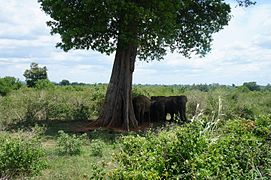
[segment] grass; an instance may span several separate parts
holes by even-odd
[[[119,139],[131,135],[147,136],[143,133],[120,133],[98,130],[87,133],[90,142],[83,145],[81,154],[72,156],[68,155],[59,155],[57,148],[57,143],[58,131],[61,130],[72,135],[75,129],[86,126],[90,121],[96,117],[105,91],[105,86],[89,87],[74,88],[70,87],[58,87],[54,91],[48,90],[35,90],[26,88],[16,91],[5,97],[0,97],[0,129],[4,129],[6,133],[12,134],[21,129],[28,131],[35,123],[46,128],[42,138],[42,146],[44,147],[48,164],[48,168],[42,171],[40,175],[30,178],[35,180],[44,179],[94,179],[98,179],[105,172],[110,172],[117,164],[114,154],[119,154],[123,142]],[[211,131],[214,136],[210,138],[214,142],[218,142],[219,138],[225,136],[225,140],[221,139],[221,144],[216,145],[219,147],[227,147],[234,133],[243,133],[244,129],[238,129],[243,123],[250,128],[259,127],[255,133],[260,137],[264,135],[269,139],[271,128],[265,124],[270,124],[269,119],[265,121],[254,120],[263,115],[271,114],[271,93],[266,91],[253,92],[249,91],[242,92],[238,88],[232,89],[226,89],[220,88],[211,90],[207,92],[196,90],[187,90],[183,88],[164,86],[143,86],[137,85],[133,90],[134,94],[143,94],[148,96],[185,94],[188,98],[187,109],[187,115],[189,119],[202,120],[206,123],[205,130]],[[217,148],[210,148],[203,154],[199,154],[199,161],[191,161],[195,166],[201,163],[203,167],[210,164],[204,160],[207,160],[209,155],[216,159]],[[164,135],[168,137],[171,142],[172,131],[168,136],[166,131]],[[209,169],[205,169],[199,173],[209,173]],[[271,177],[271,173],[266,172],[265,177]],[[82,117],[83,120],[73,119],[78,116]],[[40,111],[39,107],[46,107],[44,111]],[[143,147],[151,154],[149,147]],[[161,149],[165,147],[162,140]],[[216,129],[225,125],[226,128]],[[33,119],[26,119],[26,117],[33,117]],[[253,131],[249,129],[245,134]],[[45,117],[45,119],[37,119],[40,117]],[[157,135],[161,130],[156,130]],[[32,110],[37,114],[31,114]],[[142,148],[142,144],[139,144],[139,148]],[[187,134],[186,138],[192,137]],[[255,167],[256,170],[262,167]],[[87,117],[86,121],[83,117]],[[226,133],[230,133],[228,137]]]
[[[47,152],[49,168],[47,170],[43,171],[41,175],[34,178],[32,179],[38,179],[36,180],[43,179],[49,179],[53,180],[58,179],[68,180],[69,179],[73,180],[78,179],[90,179],[91,176],[92,178],[93,172],[93,164],[99,164],[102,162],[106,162],[111,161],[112,155],[111,157],[112,153],[116,150],[110,145],[107,145],[103,150],[103,156],[92,156],[91,151],[90,152],[91,147],[90,145],[86,146],[83,147],[83,152],[81,155],[77,156],[59,156],[56,150],[56,144],[50,144],[50,147],[48,147]]]
[[[122,135],[119,133],[115,133],[111,131],[99,130],[92,131],[87,133],[88,137],[88,142],[83,145],[81,155],[60,155],[58,151],[57,146],[58,131],[62,130],[70,134],[75,134],[70,132],[77,128],[83,127],[89,123],[89,121],[65,121],[61,120],[59,121],[40,121],[37,125],[45,128],[44,134],[41,136],[42,140],[42,145],[45,150],[48,166],[46,170],[42,171],[40,175],[32,177],[31,179],[40,180],[40,179],[49,180],[61,179],[65,180],[72,179],[70,180],[83,179],[91,179],[97,171],[95,165],[109,169],[114,167],[114,164],[112,162],[114,152],[115,153],[119,150],[118,145],[118,138]],[[33,124],[25,123],[21,123],[14,126],[9,127],[8,131],[3,132],[15,136],[17,133],[17,131],[23,131],[26,133],[30,130]],[[100,142],[104,145],[98,147],[92,142]],[[92,153],[98,151],[94,148],[99,148],[99,154]]]
[[[61,180],[102,179],[105,172],[115,172],[114,170],[120,162],[117,161],[128,158],[127,154],[116,160],[114,154],[120,155],[120,152],[123,152],[123,137],[128,142],[131,147],[125,150],[130,154],[129,150],[136,147],[133,143],[139,143],[136,152],[140,153],[143,151],[148,153],[137,156],[140,154],[132,154],[131,159],[126,159],[129,161],[131,160],[138,164],[142,164],[135,159],[138,159],[147,164],[144,160],[145,155],[147,160],[150,155],[155,155],[161,158],[165,157],[149,150],[153,149],[162,150],[168,145],[174,147],[171,141],[176,138],[176,134],[180,128],[175,131],[173,126],[169,126],[163,129],[152,132],[145,134],[125,133],[127,134],[116,133],[109,131],[96,130],[88,133],[89,142],[83,145],[82,152],[80,155],[59,155],[57,148],[57,131],[61,129],[68,130],[75,122],[58,122],[52,123],[53,122],[47,124],[47,129],[42,136],[42,145],[45,150],[47,159],[48,166],[47,169],[43,170],[40,175],[32,177],[29,179],[38,180],[53,180],[57,179]],[[213,135],[207,138],[205,143],[211,138],[212,142],[208,146],[204,145],[202,148],[207,148],[208,151],[199,152],[195,159],[190,159],[191,166],[195,166],[203,164],[205,166],[209,164],[203,160],[211,158],[215,160],[221,160],[216,158],[218,153],[224,152],[223,147],[228,147],[227,143],[233,141],[232,137],[244,137],[245,142],[250,142],[246,134],[250,134],[250,131],[260,135],[259,137],[263,135],[269,136],[270,127],[270,118],[265,118],[265,120],[260,119],[255,122],[252,120],[239,119],[223,121],[216,129],[209,128],[208,121],[204,116],[196,119],[195,121],[202,121],[205,127],[202,132],[205,132],[205,129]],[[98,147],[92,144],[95,142],[101,142],[104,144],[100,148],[101,154],[93,154],[93,149]],[[223,136],[226,138],[225,145],[223,140],[221,145],[217,145],[220,149],[218,152],[217,148],[212,149],[213,143],[218,141]],[[185,143],[190,143],[189,139],[193,133],[187,133],[182,135]],[[238,152],[247,151],[240,146],[234,151]],[[271,174],[267,169],[263,179],[268,178]],[[198,172],[202,174],[210,174],[206,168],[202,171]],[[132,177],[140,177],[140,171],[130,171],[133,173],[139,173]],[[255,175],[257,168],[263,168],[255,165],[254,177],[259,177],[259,175]],[[130,170],[120,169],[122,171],[129,174]],[[150,176],[153,172],[146,172],[146,177]],[[254,127],[258,127],[257,132],[252,131]],[[143,139],[139,137],[146,137],[147,141]],[[183,153],[188,152],[188,150],[181,151]],[[113,178],[117,178],[120,176],[113,176]],[[177,146],[183,148],[181,144]],[[231,151],[226,152],[231,155]],[[135,138],[130,139],[131,135]],[[217,167],[221,166],[218,162]],[[11,134],[15,134],[17,133],[9,132]],[[260,153],[259,149],[256,150]],[[233,146],[234,148],[238,146]]]
[[[114,167],[113,163],[107,163],[112,161],[113,157],[111,156],[119,150],[115,136],[119,136],[105,131],[101,132],[95,131],[88,134],[90,142],[84,145],[82,149],[82,153],[79,155],[69,156],[71,155],[60,155],[57,150],[57,145],[56,136],[51,136],[45,135],[42,143],[44,148],[46,149],[47,160],[49,165],[47,169],[43,171],[41,175],[31,178],[37,180],[53,180],[57,179],[62,180],[71,180],[92,179],[94,171],[96,165],[109,169]],[[104,145],[101,150],[101,154],[95,156],[92,152],[93,147],[92,145],[95,140],[103,141]],[[59,124],[57,124],[57,127],[51,129],[58,130]],[[48,134],[57,134],[52,132]]]

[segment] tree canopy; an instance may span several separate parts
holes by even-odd
[[[66,51],[73,49],[92,49],[103,53],[110,54],[115,51],[117,47],[117,43],[121,40],[124,46],[131,43],[135,44],[138,48],[137,54],[139,59],[146,60],[160,59],[165,55],[167,50],[176,51],[188,57],[192,53],[204,55],[210,50],[210,44],[212,40],[212,34],[223,28],[231,18],[230,13],[230,6],[222,0],[158,0],[150,0],[146,1],[142,0],[63,0],[59,1],[53,0],[39,0],[44,11],[51,16],[52,20],[47,23],[52,29],[52,34],[60,34],[62,41],[56,45]]]
[[[47,70],[46,66],[42,67],[38,67],[40,66],[36,63],[31,63],[30,68],[30,69],[25,70],[25,71],[23,75],[25,76],[27,85],[29,87],[34,87],[36,84],[38,80],[43,80],[48,79],[47,74]]]

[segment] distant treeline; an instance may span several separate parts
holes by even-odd
[[[133,87],[153,87],[157,86],[162,87],[169,87],[178,89],[182,89],[183,91],[192,90],[198,90],[204,92],[208,92],[208,91],[220,88],[227,89],[233,89],[237,88],[241,90],[242,91],[271,91],[271,85],[269,84],[265,85],[259,85],[255,82],[244,82],[242,86],[238,86],[234,84],[230,85],[222,85],[217,83],[209,84],[202,84],[182,85],[174,84],[174,85],[148,84],[143,85],[141,84],[134,84]],[[42,80],[38,80],[32,88],[42,89],[46,89],[55,87],[60,86],[107,86],[107,84],[105,83],[99,83],[91,84],[79,82],[71,82],[68,80],[63,80],[57,83],[58,82],[52,82],[47,79],[40,79]],[[7,94],[13,90],[17,90],[21,88],[22,87],[26,87],[27,83],[18,79],[14,77],[6,76],[7,77],[0,78],[0,95],[3,96],[7,95]]]

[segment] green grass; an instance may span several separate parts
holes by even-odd
[[[59,154],[57,144],[57,139],[56,132],[52,132],[52,130],[59,130],[59,124],[57,124],[56,127],[51,127],[51,131],[50,135],[46,135],[46,134],[42,136],[43,139],[42,144],[45,150],[48,164],[48,168],[42,172],[39,176],[32,177],[31,179],[40,180],[40,179],[49,180],[61,179],[66,180],[71,180],[92,179],[94,173],[98,172],[94,170],[96,165],[99,167],[103,167],[104,170],[108,170],[113,168],[115,166],[113,162],[113,154],[119,152],[118,138],[121,134],[104,131],[94,131],[88,133],[88,142],[84,144],[82,148],[82,152],[78,155],[63,155]],[[93,150],[98,146],[93,146],[94,142],[95,141],[103,142],[103,146],[100,149],[101,153],[97,154],[93,154]],[[53,134],[56,136],[51,136]]]
[[[271,126],[269,114],[271,114],[271,93],[267,91],[251,91],[240,88],[216,88],[205,91],[186,88],[182,86],[148,86],[138,85],[133,88],[133,95],[142,94],[148,96],[167,96],[184,94],[188,97],[187,110],[188,118],[202,123],[200,126],[206,133],[197,146],[188,144],[197,140],[195,127],[191,126],[185,131],[171,127],[149,133],[120,133],[98,130],[86,133],[89,139],[83,146],[81,155],[60,155],[57,148],[58,131],[62,130],[72,135],[76,130],[86,126],[90,122],[97,117],[106,89],[106,85],[92,85],[94,86],[58,87],[48,90],[41,90],[26,88],[11,92],[5,97],[0,97],[0,127],[4,132],[15,136],[17,131],[22,129],[27,133],[35,124],[46,127],[42,137],[42,145],[45,150],[48,167],[38,176],[31,177],[31,179],[91,179],[106,175],[110,177],[127,173],[134,177],[156,177],[160,176],[169,177],[165,170],[161,170],[162,176],[157,170],[146,171],[144,165],[151,166],[153,162],[159,170],[161,166],[155,162],[172,162],[172,168],[176,169],[171,172],[173,177],[175,171],[179,170],[174,164],[174,159],[178,160],[180,152],[184,155],[194,149],[195,154],[190,156],[188,161],[182,161],[177,164],[184,164],[183,168],[190,168],[183,177],[190,177],[191,173],[199,173],[198,177],[208,175],[216,179],[214,173],[217,168],[226,172],[217,177],[229,176],[230,172],[238,174],[238,168],[223,169],[219,162],[226,163],[240,161],[232,152],[245,154],[257,160],[253,162],[244,158],[242,163],[247,161],[252,169],[246,173],[246,177],[265,179],[271,179],[271,170],[256,163],[266,163],[271,162],[270,158],[264,156],[270,150]],[[162,159],[168,156],[161,156],[151,150],[156,149],[163,154],[166,148],[170,153],[171,159]],[[143,155],[128,153],[133,147],[137,153],[143,151],[153,160],[146,163],[147,156]],[[123,152],[123,145],[125,145],[125,138],[131,147],[120,158],[119,154]],[[128,164],[121,164],[129,160],[135,163],[130,166],[138,165],[137,169],[129,169]],[[232,157],[229,161],[222,161],[223,152]],[[257,153],[257,157],[252,156],[249,148],[254,148]],[[180,141],[176,139],[178,132],[180,137],[187,140]],[[173,140],[180,144],[175,148]],[[236,139],[241,141],[241,145],[237,144]],[[123,172],[116,172],[116,167]],[[234,151],[226,149],[230,146]],[[134,147],[137,142],[139,147]],[[154,155],[157,159],[150,157]],[[212,160],[210,164],[207,159]],[[182,143],[186,143],[185,147]],[[184,147],[189,149],[182,149]]]
[[[93,174],[93,164],[98,164],[102,166],[102,162],[112,162],[112,154],[117,150],[110,144],[106,144],[103,150],[103,156],[93,156],[91,153],[91,146],[89,145],[83,147],[83,154],[76,156],[61,156],[57,153],[56,149],[56,145],[55,141],[50,141],[48,142],[44,142],[46,145],[48,161],[49,166],[47,170],[44,170],[41,175],[33,178],[38,180],[40,179],[49,180],[61,179],[66,180],[70,179],[71,180],[90,179]],[[114,165],[107,164],[108,168],[109,167]]]

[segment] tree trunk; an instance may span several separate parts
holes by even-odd
[[[137,52],[137,48],[132,45],[128,46],[124,48],[118,47],[116,52],[115,57],[113,68],[110,81],[108,87],[102,111],[99,118],[95,122],[96,126],[110,128],[121,128],[128,131],[132,128],[138,127],[138,123],[135,117],[132,102],[131,92],[132,86],[132,77],[134,69],[135,60]]]

